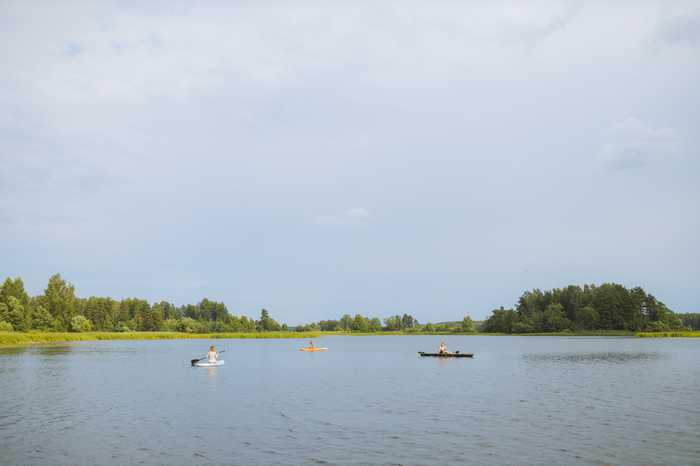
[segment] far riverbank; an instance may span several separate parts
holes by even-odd
[[[144,332],[86,332],[82,333],[62,332],[0,332],[0,346],[18,346],[40,344],[82,341],[117,340],[161,340],[184,339],[277,339],[300,338],[317,338],[321,332],[304,332],[306,333],[283,331],[259,332],[230,332],[201,334],[197,333],[171,332]]]
[[[168,332],[86,332],[82,333],[62,332],[0,332],[0,346],[18,346],[83,341],[116,340],[162,340],[185,339],[301,339],[318,338],[324,336],[394,336],[428,335],[443,336],[452,335],[475,336],[561,336],[574,337],[597,336],[609,336],[655,338],[700,338],[700,331],[648,332],[606,331],[564,332],[542,333],[513,334],[495,333],[442,333],[391,331],[384,331],[368,333],[338,332],[319,331],[312,332],[272,331],[270,332],[231,332],[198,334],[200,333]]]

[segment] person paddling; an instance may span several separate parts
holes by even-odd
[[[309,347],[311,348],[315,348],[313,341],[310,341],[309,343]]]
[[[444,342],[444,341],[440,343],[440,344],[438,352],[440,354],[449,354],[449,353]]]
[[[211,346],[207,355],[207,359],[209,363],[213,363],[218,361],[218,354],[215,346]]]

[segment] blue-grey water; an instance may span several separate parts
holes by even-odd
[[[88,342],[66,345],[0,350],[0,464],[7,465],[394,465],[700,465],[700,339],[654,339],[583,337],[445,337],[448,348],[476,353],[475,359],[418,358],[416,351],[436,349],[441,338],[432,336],[390,336],[386,337],[326,337],[316,342],[330,348],[324,353],[299,353],[300,340],[218,340],[211,342],[225,349],[226,366],[215,368],[191,368],[188,359],[205,354],[209,340]]]

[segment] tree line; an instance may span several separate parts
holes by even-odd
[[[519,299],[514,309],[501,308],[493,311],[491,316],[482,324],[481,332],[512,333],[553,332],[565,331],[602,330],[649,331],[666,331],[684,328],[684,323],[679,315],[674,313],[663,303],[639,287],[629,289],[619,284],[606,283],[599,286],[592,285],[576,286],[576,285],[544,291],[537,289],[525,292]]]
[[[700,313],[681,313],[677,314],[680,318],[682,322],[683,326],[691,330],[700,330]]]
[[[382,331],[388,332],[393,331],[411,333],[471,333],[477,331],[476,325],[470,316],[465,316],[462,321],[441,323],[435,324],[431,323],[421,324],[411,314],[392,315],[381,320],[377,317],[369,318],[360,314],[353,315],[345,314],[336,320],[324,320],[317,322],[298,326],[294,329],[299,332],[310,331],[341,331],[355,333],[372,333]]]
[[[107,297],[97,297],[81,298],[77,297],[73,286],[65,281],[59,274],[52,275],[43,294],[32,297],[26,292],[21,278],[7,278],[0,287],[0,331],[72,331],[76,332],[93,331],[175,331],[193,333],[276,331],[289,329],[286,324],[280,324],[272,318],[267,310],[263,309],[258,320],[230,314],[224,303],[203,299],[199,303],[180,306],[164,301],[151,304],[144,299],[132,298],[118,300]]]
[[[75,332],[98,331],[173,331],[190,333],[251,332],[289,330],[288,325],[279,323],[263,308],[257,321],[246,316],[230,314],[225,304],[204,298],[199,303],[177,306],[166,301],[151,303],[144,299],[130,298],[119,300],[108,297],[95,297],[81,298],[76,295],[74,286],[64,280],[59,273],[50,277],[43,294],[31,297],[26,291],[21,278],[7,278],[0,287],[0,331],[68,331]],[[475,332],[476,328],[470,317],[466,316],[463,321],[437,324],[420,324],[411,314],[393,315],[381,320],[377,317],[369,318],[359,314],[345,314],[337,320],[326,320],[296,327],[295,331],[340,331],[365,333],[383,331],[422,332]]]
[[[700,329],[700,313],[676,314],[665,305],[639,287],[629,289],[619,284],[606,283],[602,285],[571,286],[544,291],[537,289],[524,292],[513,309],[497,308],[488,319],[479,325],[467,315],[460,321],[422,324],[410,314],[394,315],[384,318],[345,314],[336,320],[325,320],[295,327],[295,331],[339,331],[365,333],[388,331],[411,333],[470,333],[475,332],[522,333],[599,330],[664,331],[683,329]],[[0,287],[0,331],[173,331],[193,333],[276,331],[289,329],[288,325],[277,323],[264,308],[257,320],[245,316],[230,314],[224,303],[203,299],[199,303],[177,306],[166,301],[151,303],[144,299],[132,298],[118,300],[106,297],[77,298],[73,285],[65,281],[59,274],[51,276],[43,294],[31,297],[26,291],[21,278],[7,278]]]

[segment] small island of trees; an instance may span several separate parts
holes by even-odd
[[[493,311],[491,316],[484,322],[481,328],[482,332],[515,333],[526,333],[609,330],[631,331],[648,331],[655,332],[682,329],[684,325],[681,316],[673,312],[663,303],[639,287],[629,289],[619,284],[607,283],[599,286],[591,285],[578,286],[572,285],[565,288],[557,288],[547,291],[537,289],[525,292],[519,299],[515,309],[507,309],[501,308]]]

